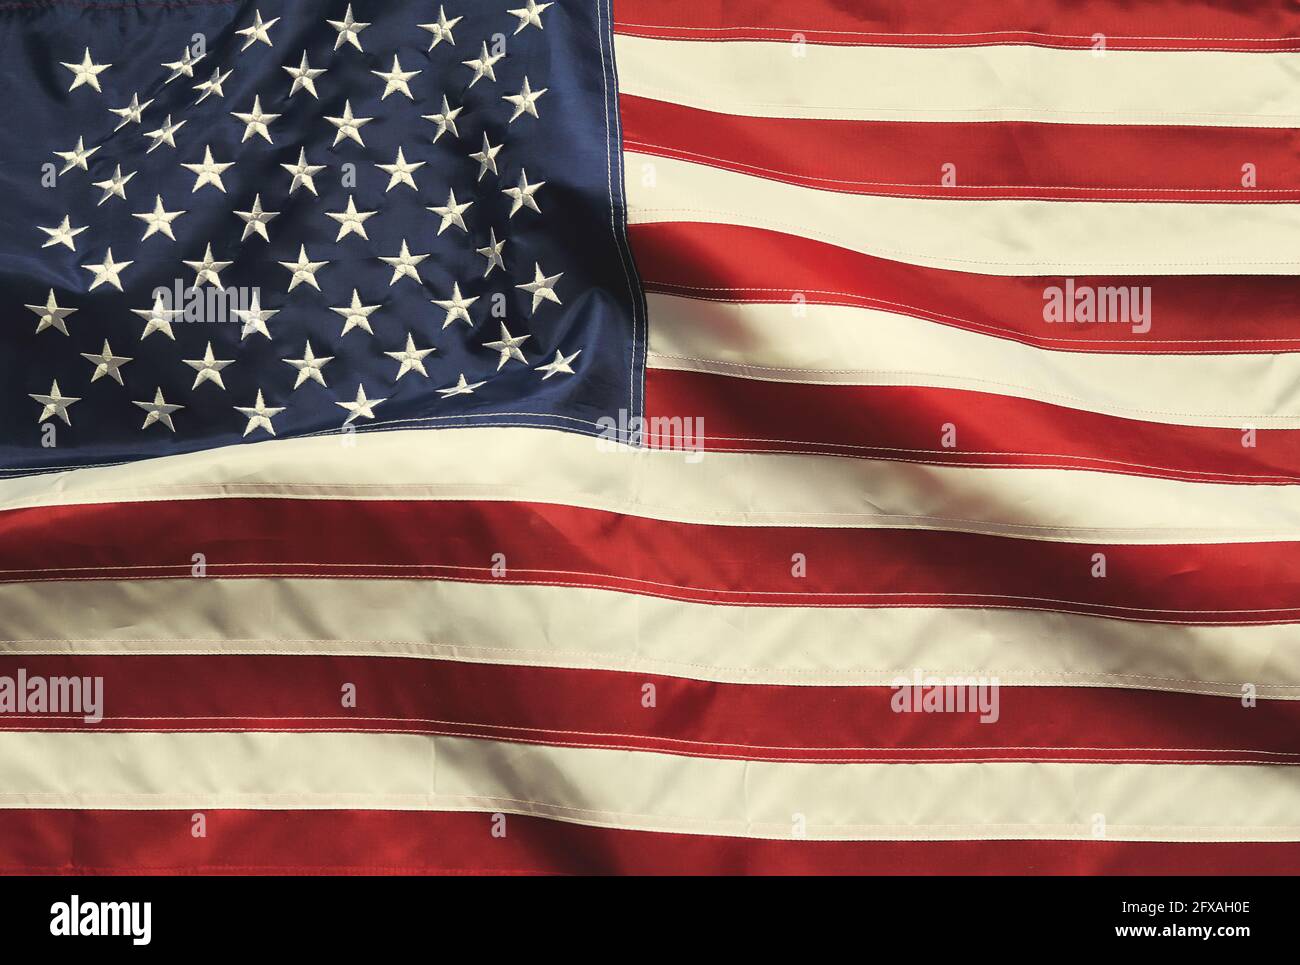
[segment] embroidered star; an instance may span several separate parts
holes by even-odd
[[[504,145],[492,146],[485,131],[483,137],[483,146],[481,151],[471,154],[470,158],[480,163],[480,170],[476,180],[481,180],[489,170],[495,175],[498,173],[495,157],[501,151]]]
[[[156,198],[155,207],[152,212],[136,213],[132,216],[146,222],[147,228],[141,240],[145,240],[157,233],[161,233],[171,240],[176,241],[171,222],[187,212],[183,210],[170,212],[165,210],[160,193]]]
[[[61,224],[53,228],[36,226],[42,231],[49,235],[49,239],[42,244],[42,249],[57,244],[63,244],[75,252],[75,236],[87,230],[86,226],[71,228],[69,216],[65,216]]]
[[[536,212],[541,213],[534,196],[539,189],[546,184],[545,180],[530,184],[526,177],[526,169],[521,169],[520,178],[515,188],[502,189],[502,193],[511,198],[513,202],[508,217],[512,218],[521,208],[526,207]]]
[[[374,119],[373,117],[356,117],[351,113],[350,100],[346,100],[342,117],[326,117],[325,119],[337,128],[336,135],[332,146],[337,146],[345,137],[353,140],[361,146],[366,147],[360,133],[360,128]]]
[[[195,58],[190,48],[186,47],[179,61],[161,64],[165,68],[170,69],[173,73],[165,80],[164,85],[169,83],[181,76],[192,78],[194,74],[193,66],[205,58],[207,54],[202,54]]]
[[[417,282],[421,281],[416,267],[430,255],[426,254],[410,254],[407,243],[404,239],[399,254],[392,257],[379,256],[379,260],[389,265],[394,269],[390,287],[395,284],[404,276],[409,277]]]
[[[142,105],[138,102],[138,94],[133,94],[131,101],[125,108],[109,108],[110,112],[123,119],[114,128],[114,132],[132,123],[138,124],[142,123],[142,113],[154,102],[152,98]]]
[[[458,139],[459,135],[455,120],[464,108],[460,107],[451,110],[445,94],[442,98],[442,109],[440,113],[428,115],[422,115],[423,119],[434,123],[438,129],[432,139],[434,143],[448,130]]]
[[[84,85],[90,86],[97,92],[102,93],[98,75],[113,65],[110,64],[94,64],[87,46],[84,53],[83,60],[80,64],[61,62],[63,66],[72,72],[73,78],[69,91],[73,91]]]
[[[351,402],[335,402],[336,405],[346,410],[350,413],[344,421],[344,425],[349,424],[359,417],[370,419],[375,419],[373,407],[387,400],[385,399],[368,399],[365,394],[363,385],[359,384],[355,401]]]
[[[546,372],[542,377],[544,381],[557,374],[574,374],[571,365],[582,350],[580,349],[568,356],[564,356],[561,351],[557,350],[555,358],[552,362],[537,366],[534,370]]]
[[[221,389],[225,390],[222,374],[222,370],[232,364],[234,360],[219,360],[215,358],[211,341],[208,341],[203,359],[181,360],[196,371],[196,376],[191,390],[195,390],[205,382],[211,382]]]
[[[315,356],[309,340],[305,343],[304,356],[299,359],[283,359],[282,361],[294,367],[297,371],[297,377],[293,388],[296,390],[308,380],[313,380],[321,385],[326,386],[322,371],[324,365],[333,360],[332,356],[320,357]]]
[[[519,346],[531,337],[530,333],[515,338],[510,334],[506,325],[503,321],[500,325],[501,338],[496,341],[485,343],[484,347],[500,352],[497,367],[498,372],[509,361],[513,359],[522,362],[527,362]]]
[[[196,192],[205,185],[212,185],[225,194],[226,190],[221,175],[227,169],[234,166],[234,162],[218,163],[214,161],[210,146],[206,146],[202,163],[182,163],[182,167],[186,168],[196,175],[196,181],[191,193]]]
[[[304,50],[299,67],[282,66],[282,69],[289,73],[293,80],[289,97],[297,93],[300,89],[304,89],[315,98],[319,99],[315,84],[315,79],[327,71],[322,68],[314,69],[309,67],[307,55]]]
[[[537,91],[532,91],[527,77],[525,75],[521,91],[514,95],[503,95],[503,99],[515,105],[515,110],[509,119],[508,124],[526,113],[536,118],[539,116],[537,110],[536,103],[539,98],[548,91],[548,88],[543,88]]]
[[[560,300],[554,290],[555,283],[562,277],[563,273],[558,273],[553,276],[545,276],[539,263],[535,263],[535,277],[532,282],[514,286],[532,295],[532,306],[531,311],[535,313],[542,300],[547,300],[561,305]]]
[[[544,29],[540,18],[542,13],[551,6],[552,2],[538,3],[533,0],[526,0],[526,7],[506,11],[521,21],[513,33],[517,34],[529,26],[535,26],[539,29]]]
[[[255,10],[255,20],[251,26],[237,30],[236,34],[247,38],[241,49],[241,53],[259,41],[269,46],[273,46],[268,33],[269,29],[279,21],[279,16],[265,23],[259,11]]]
[[[402,71],[397,55],[394,55],[392,68],[389,72],[369,71],[374,75],[385,80],[385,88],[381,97],[382,101],[395,92],[400,92],[410,99],[414,100],[409,84],[410,80],[422,71],[418,70],[410,71]]]
[[[376,211],[362,212],[357,210],[355,205],[353,195],[349,196],[346,210],[339,212],[326,212],[327,216],[337,221],[340,226],[336,239],[336,243],[342,240],[350,234],[355,233],[365,240],[369,240],[364,226],[364,222],[375,215]]]
[[[110,178],[103,181],[93,182],[93,186],[103,189],[104,193],[96,205],[101,205],[112,197],[126,198],[125,189],[126,184],[135,176],[137,172],[132,172],[123,177],[120,164],[116,166],[114,175]]]
[[[77,144],[71,151],[64,152],[58,151],[51,152],[67,162],[59,173],[63,174],[74,168],[79,168],[84,171],[88,171],[87,159],[99,150],[98,146],[89,149],[85,149],[83,138],[79,137]]]
[[[39,320],[36,332],[38,334],[48,328],[53,328],[65,335],[69,334],[64,320],[79,309],[59,307],[54,291],[51,287],[47,298],[47,302],[43,305],[26,305],[25,307],[36,314]]]
[[[379,305],[367,306],[362,304],[357,290],[354,288],[350,306],[344,307],[332,307],[331,310],[343,316],[345,320],[341,335],[346,335],[352,328],[359,328],[372,335],[374,334],[369,321],[369,316],[378,309]]]
[[[254,289],[249,308],[233,310],[233,314],[243,323],[241,330],[241,341],[254,333],[260,333],[268,339],[272,338],[266,323],[280,310],[263,309],[260,304],[260,290]]]
[[[483,381],[472,383],[467,383],[465,376],[462,372],[456,385],[449,388],[441,389],[437,390],[443,398],[447,398],[458,395],[464,395],[473,394],[473,391],[486,383]]]
[[[233,116],[246,125],[241,142],[245,142],[254,135],[260,135],[269,143],[273,143],[269,133],[268,125],[283,115],[279,114],[263,113],[260,104],[260,96],[255,96],[252,112],[248,113],[231,112]]]
[[[449,300],[432,300],[434,304],[446,310],[446,315],[443,322],[443,329],[445,329],[458,319],[463,319],[468,326],[473,327],[473,322],[468,311],[469,307],[478,300],[479,295],[467,299],[462,297],[458,284],[454,282],[452,296]]]
[[[223,84],[230,76],[234,69],[228,70],[223,74],[218,67],[210,79],[195,85],[193,89],[202,93],[195,103],[201,103],[214,93],[218,96],[224,98]]]
[[[379,164],[375,166],[390,174],[390,180],[385,192],[386,193],[401,184],[405,184],[414,189],[418,190],[412,176],[413,172],[424,166],[425,162],[408,163],[404,157],[403,149],[399,147],[395,161],[392,165]]]
[[[495,268],[504,268],[502,253],[505,244],[508,239],[504,239],[498,242],[495,236],[495,230],[491,227],[489,244],[485,247],[476,249],[476,253],[482,255],[487,261],[484,277],[488,277]]]
[[[308,260],[305,250],[305,245],[300,245],[300,253],[297,262],[279,262],[282,266],[291,271],[292,275],[289,287],[290,292],[300,284],[305,283],[320,291],[319,283],[315,276],[316,272],[328,265],[328,261],[313,262]]]
[[[172,414],[184,408],[183,405],[166,403],[161,388],[157,388],[153,402],[134,401],[133,404],[146,411],[146,416],[141,428],[146,429],[157,421],[175,433],[175,427],[171,418]]]
[[[437,21],[433,23],[419,24],[419,27],[431,33],[432,39],[429,48],[430,52],[443,40],[448,41],[449,45],[454,46],[455,42],[452,33],[453,29],[464,17],[456,17],[449,20],[445,14],[444,8],[440,4]]]
[[[250,407],[234,407],[241,415],[245,416],[248,420],[243,436],[247,436],[258,428],[264,428],[272,437],[276,434],[271,421],[273,417],[285,411],[285,407],[269,407],[265,405],[262,390],[258,389],[254,405]]]
[[[165,307],[166,302],[162,294],[158,292],[152,309],[133,309],[132,312],[140,316],[146,320],[146,324],[141,336],[141,341],[156,331],[160,331],[170,339],[175,341],[175,335],[171,327],[174,319],[184,313],[179,309],[169,309]]]
[[[326,20],[338,33],[334,49],[339,50],[343,43],[347,42],[354,46],[358,51],[363,51],[359,39],[359,34],[371,24],[357,21],[353,18],[352,6],[349,4],[343,21]]]
[[[307,163],[305,156],[305,148],[300,148],[300,155],[296,164],[280,164],[282,168],[293,176],[289,192],[290,196],[300,187],[304,186],[314,195],[318,195],[314,182],[314,175],[326,167],[322,165],[311,165]]]
[[[454,225],[467,233],[467,229],[462,215],[473,205],[473,201],[458,204],[453,190],[449,194],[446,204],[442,206],[430,206],[427,210],[441,216],[441,222],[437,234],[441,235],[449,225]]]
[[[260,193],[255,196],[255,201],[251,211],[236,211],[235,214],[243,220],[245,224],[241,241],[246,241],[250,235],[256,233],[269,242],[267,226],[271,220],[278,216],[279,212],[265,211],[261,206]]]
[[[70,417],[68,411],[69,406],[79,401],[78,397],[64,396],[59,388],[57,380],[54,380],[49,394],[29,394],[30,398],[42,404],[43,409],[38,419],[38,424],[56,416],[66,424],[71,425]]]
[[[196,278],[193,287],[197,288],[205,282],[209,283],[218,289],[224,291],[224,287],[218,273],[233,263],[229,261],[218,261],[213,258],[211,243],[208,243],[202,260],[196,261],[183,260],[183,264],[196,271]]]
[[[172,125],[171,117],[169,113],[161,127],[153,131],[146,132],[145,136],[151,138],[153,142],[145,153],[149,153],[165,143],[168,147],[176,148],[174,137],[175,133],[188,121],[184,120]]]
[[[480,79],[486,76],[491,81],[496,82],[494,66],[504,55],[503,54],[489,55],[485,41],[481,46],[480,57],[462,62],[466,66],[471,68],[474,72],[474,76],[467,87],[472,88]]]
[[[129,357],[120,357],[113,354],[109,342],[105,339],[101,352],[97,354],[87,353],[80,353],[81,357],[95,366],[91,379],[92,383],[107,375],[120,385],[124,384],[120,368],[125,364],[133,360]]]
[[[93,290],[101,284],[108,283],[122,292],[122,287],[119,275],[127,267],[131,265],[134,261],[114,262],[111,247],[107,250],[105,261],[99,264],[87,264],[81,267],[95,275],[88,290]]]
[[[394,380],[399,380],[409,372],[414,371],[427,378],[428,374],[425,368],[423,359],[436,350],[432,348],[420,350],[415,348],[412,335],[408,333],[405,348],[398,352],[385,352],[389,357],[400,363],[399,370]]]

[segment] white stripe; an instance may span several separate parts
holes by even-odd
[[[629,224],[682,221],[748,225],[803,236],[876,256],[923,266],[996,275],[1125,274],[1298,274],[1300,266],[1294,242],[1300,235],[1300,204],[1261,204],[1062,202],[1037,200],[942,200],[843,194],[784,183],[694,163],[628,151],[625,162],[635,174],[627,179]]]
[[[1095,686],[1240,696],[1247,682],[1264,698],[1300,698],[1300,627],[1292,625],[1199,627],[1137,622],[1027,610],[915,608],[742,607],[693,603],[583,588],[426,581],[346,579],[208,579],[101,581],[0,585],[0,652],[24,654],[256,654],[394,657],[635,672],[731,683],[803,685],[887,686],[919,667],[929,674],[997,677],[1003,686]]]
[[[649,39],[618,34],[615,39],[620,92],[725,113],[765,116],[895,121],[1031,121],[1062,123],[1218,125],[1240,127],[1300,127],[1300,55],[1293,53],[1245,53],[1202,51],[1106,51],[1103,57],[1091,51],[1050,49],[1012,45],[973,47],[807,46],[781,42],[747,41],[716,43]]]
[[[866,385],[916,385],[996,393],[1146,421],[1229,428],[1300,428],[1300,354],[1175,355],[1056,352],[878,309],[815,304],[741,303],[653,294],[648,296],[651,321],[650,367],[713,373],[770,381]],[[1141,344],[1142,335],[1132,335],[1131,342]],[[1055,329],[1043,322],[1044,333]]]
[[[1300,793],[1293,771],[1283,766],[1100,764],[799,764],[709,759],[653,753],[553,747],[456,738],[390,734],[218,733],[88,733],[3,732],[0,743],[0,807],[144,809],[383,809],[494,812],[535,815],[594,826],[777,839],[802,836],[825,840],[1079,839],[1093,838],[1099,814],[1109,840],[1196,841],[1283,841],[1300,839],[1295,817]]]

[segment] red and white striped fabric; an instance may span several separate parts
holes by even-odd
[[[814,0],[615,0],[614,13],[631,241],[649,305],[648,417],[702,424],[702,456],[662,447],[610,456],[579,435],[524,427],[364,437],[364,460],[322,437],[210,452],[0,484],[0,673],[103,675],[115,689],[104,722],[38,715],[0,718],[0,865],[9,870],[169,872],[1297,872],[1300,864],[1300,340],[1299,8],[1246,2],[1070,0],[957,4]],[[996,722],[968,713],[895,713],[893,681],[925,676],[994,678],[1002,688]],[[1045,290],[1149,289],[1150,327],[1045,322]],[[192,546],[220,547],[202,580],[191,578]],[[364,711],[339,708],[342,683],[365,695]],[[511,561],[497,576],[483,546]]]

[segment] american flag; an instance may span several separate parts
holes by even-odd
[[[0,306],[0,869],[12,872],[552,872],[1214,873],[1300,870],[1300,634],[1300,327],[1299,6],[1242,2],[786,0],[208,0],[0,3]]]

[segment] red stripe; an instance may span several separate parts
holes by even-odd
[[[255,576],[419,578],[595,587],[697,602],[758,605],[999,607],[1081,613],[1147,621],[1242,624],[1300,622],[1300,544],[1292,542],[1156,545],[1066,543],[934,530],[703,525],[672,522],[560,505],[500,502],[232,499],[45,507],[0,513],[0,568],[6,581],[190,576],[193,553],[204,553],[209,576]],[[1097,552],[1107,555],[1107,578],[1091,578]],[[504,575],[492,575],[492,556],[505,554]],[[807,559],[807,575],[794,575],[796,553]]]
[[[194,837],[192,811],[0,810],[0,871],[7,873],[100,874],[417,874],[982,874],[1294,874],[1300,871],[1300,843],[1055,841],[843,842],[751,839],[604,829],[520,816],[506,817],[506,837],[492,837],[493,819],[489,814],[403,811],[206,811],[206,837]]]
[[[1300,131],[1288,129],[1221,128],[1208,137],[1204,129],[1188,126],[1111,126],[1009,122],[994,123],[894,122],[759,117],[718,113],[622,93],[620,100],[625,150],[664,156],[773,180],[831,192],[913,198],[1203,202],[1224,203],[1294,202],[1300,199],[1300,176],[1291,160],[1300,152]],[[1259,187],[1242,187],[1243,162],[1253,163]],[[940,181],[951,164],[957,184],[947,187]],[[1151,157],[1168,160],[1153,166]]]
[[[745,760],[845,762],[979,761],[1296,763],[1300,758],[1300,701],[1265,700],[1247,709],[1239,700],[1203,695],[1106,688],[1000,687],[996,719],[983,721],[979,712],[894,711],[894,688],[728,684],[641,673],[481,664],[383,657],[242,655],[88,656],[0,656],[0,674],[9,678],[102,677],[102,720],[91,724],[76,714],[0,712],[0,730],[393,732],[447,735],[565,746],[612,748]],[[342,707],[342,685],[355,687],[356,707]],[[646,685],[653,685],[653,707],[645,706]]]
[[[648,419],[699,418],[704,435],[687,440],[668,423],[646,437],[651,445],[665,449],[695,447],[708,451],[812,453],[946,465],[1080,469],[1147,477],[1234,484],[1292,484],[1300,482],[1300,453],[1295,444],[1297,430],[1257,430],[1255,448],[1243,447],[1241,430],[1177,425],[1129,419],[999,394],[919,386],[869,386],[789,383],[666,369],[648,369],[646,385]],[[948,450],[939,445],[944,425],[956,426],[957,446]]]
[[[980,0],[964,3],[885,0],[782,0],[615,0],[615,29],[620,34],[683,40],[763,40],[789,42],[799,36],[810,43],[928,47],[1014,44],[1066,48],[1092,48],[1095,34],[1104,34],[1107,49],[1280,51],[1300,49],[1300,11],[1293,5],[1245,2],[1205,3],[1188,0],[1144,0],[1139,5],[1117,0]]]
[[[1044,322],[1045,288],[1065,285],[1065,277],[1005,277],[927,268],[887,260],[805,238],[762,229],[718,224],[667,222],[631,226],[630,237],[646,291],[741,302],[808,302],[880,309],[1054,350],[1133,353],[1240,353],[1300,351],[1300,336],[1294,320],[1300,316],[1300,286],[1294,278],[1279,276],[1076,276],[1075,285],[1097,288],[1138,286],[1151,288],[1152,328],[1147,334],[1134,334],[1129,326],[1103,323],[1067,324]]]

